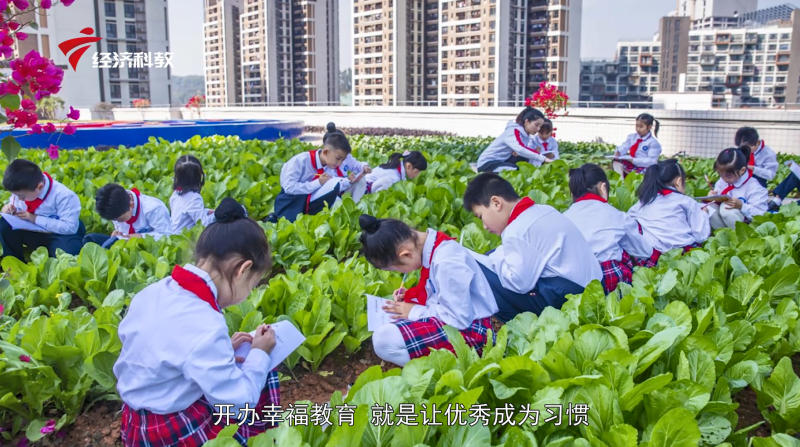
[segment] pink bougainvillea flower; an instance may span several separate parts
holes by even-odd
[[[50,9],[52,6],[52,0],[41,0],[40,3],[40,7],[44,9]]]
[[[71,6],[74,2],[76,0],[62,0],[61,3],[66,7]]]
[[[53,123],[46,123],[43,127],[44,132],[49,133],[53,133],[57,130],[56,129]]]
[[[59,146],[51,144],[47,151],[50,158],[53,159],[57,159],[59,156]]]
[[[24,362],[29,363],[31,362],[31,358],[29,356],[25,355],[20,355],[20,360]]]
[[[43,129],[41,125],[37,123],[38,124],[34,124],[28,132],[29,135],[38,134],[42,134],[43,130]]]
[[[8,7],[8,0],[0,0],[0,11],[5,11]]]
[[[36,109],[36,104],[33,100],[26,98],[21,101],[21,107],[23,110],[30,111],[35,111]]]
[[[55,430],[56,421],[53,419],[47,421],[46,425],[40,429],[40,433],[44,434],[48,434],[54,432]]]
[[[2,315],[4,311],[4,307],[1,303],[0,305],[0,315]],[[1,426],[0,428],[1,430]]]
[[[77,129],[76,127],[71,124],[67,124],[63,129],[62,132],[67,135],[74,135]]]
[[[71,105],[70,107],[70,111],[67,115],[67,117],[73,120],[77,120],[80,118],[80,114],[79,110],[74,109]]]
[[[23,437],[17,444],[17,447],[27,447],[29,442],[28,438],[27,437]]]
[[[16,128],[31,127],[37,122],[38,118],[36,114],[32,112],[21,109],[16,110],[12,111],[12,110],[6,108],[7,123],[12,125]]]
[[[25,10],[28,8],[29,4],[27,0],[12,0],[13,4],[20,10]]]
[[[21,25],[17,22],[11,21],[12,22],[8,22],[8,27],[13,31],[15,31],[20,28]]]
[[[16,38],[20,41],[23,41],[27,39],[28,36],[27,33],[22,32],[18,32],[15,34]]]

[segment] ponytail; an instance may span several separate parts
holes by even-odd
[[[737,174],[749,164],[751,150],[749,146],[744,145],[738,148],[729,148],[722,151],[718,156],[714,164],[714,170],[718,172],[725,172],[729,174]]]
[[[654,136],[658,137],[658,133],[660,128],[660,122],[650,114],[644,113],[637,116],[636,120],[644,122],[647,126],[653,126],[652,132]]]
[[[388,162],[380,165],[381,168],[391,170],[398,169],[402,163],[408,162],[414,168],[424,172],[427,168],[427,160],[421,152],[417,151],[410,151],[412,152],[398,153],[393,153],[390,157]]]
[[[569,188],[574,201],[589,193],[600,195],[600,190],[599,185],[606,184],[606,190],[609,191],[610,185],[604,170],[599,166],[595,164],[584,164],[581,167],[569,170]]]
[[[535,121],[538,119],[546,120],[544,114],[539,110],[532,107],[528,106],[520,112],[516,119],[516,123],[523,126],[526,121]]]
[[[385,269],[397,263],[399,259],[397,252],[400,246],[407,241],[414,241],[415,245],[417,241],[415,233],[406,223],[393,219],[378,219],[372,215],[360,215],[359,224],[362,231],[360,237],[363,253],[368,262],[379,269]]]
[[[179,158],[174,165],[174,169],[173,190],[178,192],[181,195],[188,192],[200,192],[204,184],[204,172],[200,161],[193,155],[188,154]]]
[[[668,159],[650,166],[645,171],[644,178],[637,191],[637,195],[642,206],[647,205],[656,199],[662,190],[671,190],[675,191],[673,184],[678,177],[685,182],[686,175],[684,170],[677,160],[673,159]]]

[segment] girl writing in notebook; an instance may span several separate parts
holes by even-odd
[[[205,227],[214,222],[214,211],[206,208],[200,192],[204,184],[205,177],[201,162],[193,155],[183,155],[176,162],[174,168],[173,193],[169,200],[171,218],[172,234],[179,234],[185,229],[194,227],[199,222]]]
[[[638,222],[646,239],[654,248],[650,258],[637,258],[637,265],[648,267],[656,266],[662,253],[679,248],[686,252],[698,247],[710,236],[709,216],[703,206],[692,198],[684,195],[686,174],[681,165],[675,159],[669,159],[648,167],[643,180],[637,191],[639,202],[628,211],[629,216]]]
[[[662,150],[661,145],[657,139],[660,123],[651,114],[643,113],[636,117],[636,132],[630,135],[615,151],[615,156],[617,157],[613,163],[613,169],[621,175],[624,176],[632,172],[641,173],[645,171],[648,167],[657,163]]]
[[[715,162],[714,167],[720,178],[709,195],[721,195],[730,197],[727,201],[721,204],[714,203],[707,205],[715,210],[709,221],[713,229],[730,228],[735,229],[736,222],[743,222],[748,223],[756,216],[767,212],[769,199],[767,189],[758,182],[752,171],[748,169],[748,160],[750,160],[750,149],[747,145],[740,148],[732,148],[726,149],[720,153]]]
[[[396,183],[406,180],[412,180],[419,176],[421,172],[427,169],[427,161],[424,155],[418,151],[413,151],[409,152],[392,154],[388,162],[381,165],[370,173],[366,175],[366,194],[374,193],[388,189]]]
[[[415,231],[401,221],[390,219],[378,219],[369,215],[362,215],[358,221],[362,229],[361,241],[366,259],[376,268],[403,273],[408,273],[421,269],[420,281],[416,287],[406,290],[402,288],[395,292],[395,301],[387,301],[384,310],[397,319],[391,324],[385,324],[375,331],[372,337],[376,354],[384,360],[403,366],[412,359],[428,355],[431,349],[453,349],[442,326],[449,325],[459,330],[469,346],[481,350],[487,340],[487,332],[491,327],[491,316],[498,310],[491,289],[478,264],[467,249],[445,234],[431,229],[425,232]]]
[[[224,427],[214,415],[216,404],[232,404],[235,415],[246,403],[260,415],[266,405],[280,405],[279,381],[269,356],[276,343],[274,331],[265,325],[259,326],[253,337],[246,333],[230,335],[221,309],[243,302],[271,266],[270,250],[264,232],[257,223],[246,217],[245,209],[232,198],[225,198],[215,212],[216,221],[203,231],[197,243],[194,263],[175,267],[172,275],[146,288],[136,295],[118,329],[122,350],[113,370],[118,380],[117,387],[123,403],[121,433],[124,446],[163,445],[200,446],[217,435]],[[255,424],[242,424],[234,439],[246,446],[246,439],[271,427],[256,420]],[[236,364],[234,350],[247,341],[253,345],[240,368]]]

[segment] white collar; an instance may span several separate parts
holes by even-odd
[[[128,189],[127,193],[131,196],[133,203],[132,216],[137,216],[139,211],[138,210],[140,205],[140,201],[136,194],[129,190]]]
[[[50,182],[50,178],[49,180],[48,176],[43,174],[44,182],[44,186],[42,190],[37,197],[37,198],[41,199],[45,198],[48,192],[51,187]]]
[[[400,172],[401,180],[406,180],[407,178],[407,176],[404,164],[406,163],[401,159],[400,162]]]
[[[423,247],[422,260],[423,267],[430,269],[431,265],[432,256],[437,235],[437,231],[432,229],[427,229],[427,238],[425,243]]]
[[[213,281],[208,273],[192,264],[185,264],[184,269],[196,275],[205,281],[208,286],[214,295],[215,301],[218,300],[218,292],[216,287]]]
[[[652,135],[652,133],[650,132],[643,137],[639,136],[638,133],[636,135],[635,133],[637,141],[639,139],[641,139],[643,143],[644,142],[650,139]]]
[[[737,181],[738,182],[733,183],[734,188],[740,188],[749,180],[751,176],[746,173],[746,174],[741,176]],[[728,184],[729,186],[732,184]]]
[[[320,153],[321,155],[321,149],[318,149],[315,153],[315,163],[316,169],[324,169],[326,168],[323,164],[321,160]]]

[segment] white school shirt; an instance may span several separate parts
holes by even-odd
[[[425,286],[427,293],[426,305],[415,305],[409,313],[409,320],[419,320],[423,318],[435,317],[446,324],[461,330],[468,328],[476,319],[491,317],[499,310],[490,286],[480,266],[467,249],[454,240],[443,241],[433,252],[437,230],[429,229],[422,253],[424,267],[430,269],[429,279]]]
[[[122,349],[113,370],[118,380],[117,389],[123,402],[135,410],[144,409],[161,415],[184,410],[205,395],[210,404],[234,404],[237,408],[249,402],[251,408],[257,404],[271,367],[269,355],[260,349],[251,349],[240,369],[235,363],[233,347],[224,316],[194,294],[181,287],[170,275],[135,295],[118,329]],[[216,299],[217,291],[210,276],[204,271],[190,264],[183,268],[205,279]]]
[[[675,192],[667,195],[659,194],[650,204],[643,206],[639,201],[628,211],[628,215],[642,225],[643,234],[655,249],[662,253],[678,248],[682,248],[697,243],[703,243],[710,235],[711,229],[708,214],[702,209],[703,205],[683,194]]]
[[[56,180],[52,180],[52,188],[50,188],[51,179],[44,175],[44,187],[37,198],[44,200],[35,211],[35,223],[48,231],[57,234],[68,235],[77,233],[79,228],[81,205],[79,197],[71,190]],[[18,197],[12,194],[9,203],[13,205],[20,211],[27,211],[27,204]]]
[[[140,202],[132,191],[127,192],[133,199],[134,204],[133,209],[133,215],[139,215],[138,219],[134,222],[133,227],[136,233],[142,234],[146,236],[151,236],[157,240],[166,235],[172,234],[172,227],[169,211],[164,203],[159,199],[140,193]],[[115,229],[125,235],[130,234],[130,225],[125,222],[113,221]]]
[[[779,164],[777,160],[777,155],[762,139],[759,144],[759,148],[753,153],[755,161],[755,167],[753,171],[753,174],[768,181],[772,180],[776,175]]]
[[[639,233],[637,222],[622,212],[607,203],[597,200],[587,199],[574,203],[564,214],[581,232],[600,263],[608,261],[621,261],[624,249],[630,256],[647,258],[651,256],[653,248],[646,238]]]
[[[406,179],[406,172],[402,160],[398,169],[386,169],[381,167],[377,167],[369,174],[365,175],[366,182],[372,184],[371,192],[374,193],[389,189],[394,184]]]
[[[637,132],[628,136],[627,138],[616,150],[619,155],[630,155],[630,149],[640,138],[642,140],[637,149],[636,155],[630,162],[637,167],[648,167],[657,163],[662,150],[660,143],[650,132],[642,138]]]
[[[538,133],[532,137],[533,143],[538,147],[540,152],[553,152],[554,160],[558,160],[560,158],[559,147],[557,140],[551,136],[546,141],[541,138]],[[548,143],[546,149],[544,143]],[[541,163],[538,164],[541,165]]]
[[[528,159],[531,163],[535,162],[544,163],[545,156],[538,153],[531,136],[527,134],[523,126],[513,121],[509,121],[503,133],[498,137],[480,154],[477,164],[478,168],[490,162],[498,161],[502,162],[511,157],[514,152],[523,157]]]
[[[323,167],[320,157],[321,150],[314,151],[314,163],[309,152],[304,152],[296,155],[284,164],[281,170],[280,177],[280,184],[286,194],[293,195],[306,195],[311,194],[322,186],[319,180],[315,178],[317,174],[317,169],[323,168],[325,173],[334,178],[340,177],[335,169],[328,167]],[[344,191],[350,187],[350,182],[346,178],[349,172],[360,173],[367,164],[358,161],[352,155],[348,154],[339,169],[343,173],[344,180],[340,180],[341,184],[340,191]]]
[[[216,221],[213,213],[209,214],[209,210],[205,206],[202,196],[197,192],[192,191],[181,194],[177,191],[174,191],[170,198],[171,230],[172,234],[180,234],[185,228],[193,228],[199,220],[203,226],[207,226]]]
[[[527,293],[533,290],[540,278],[559,277],[564,278],[584,287],[593,280],[602,278],[601,268],[586,240],[576,226],[554,208],[546,205],[534,205],[521,213],[517,218],[508,225],[501,235],[502,243],[502,256],[490,256],[494,262],[495,270],[503,287],[518,293]]]
[[[768,192],[757,180],[752,178],[749,172],[733,184],[734,188],[725,194],[733,198],[737,198],[743,202],[741,212],[748,220],[752,220],[754,216],[762,215],[767,212],[769,199]],[[717,193],[720,194],[731,185],[720,178],[716,183],[714,188]],[[719,206],[727,206],[723,204]]]

